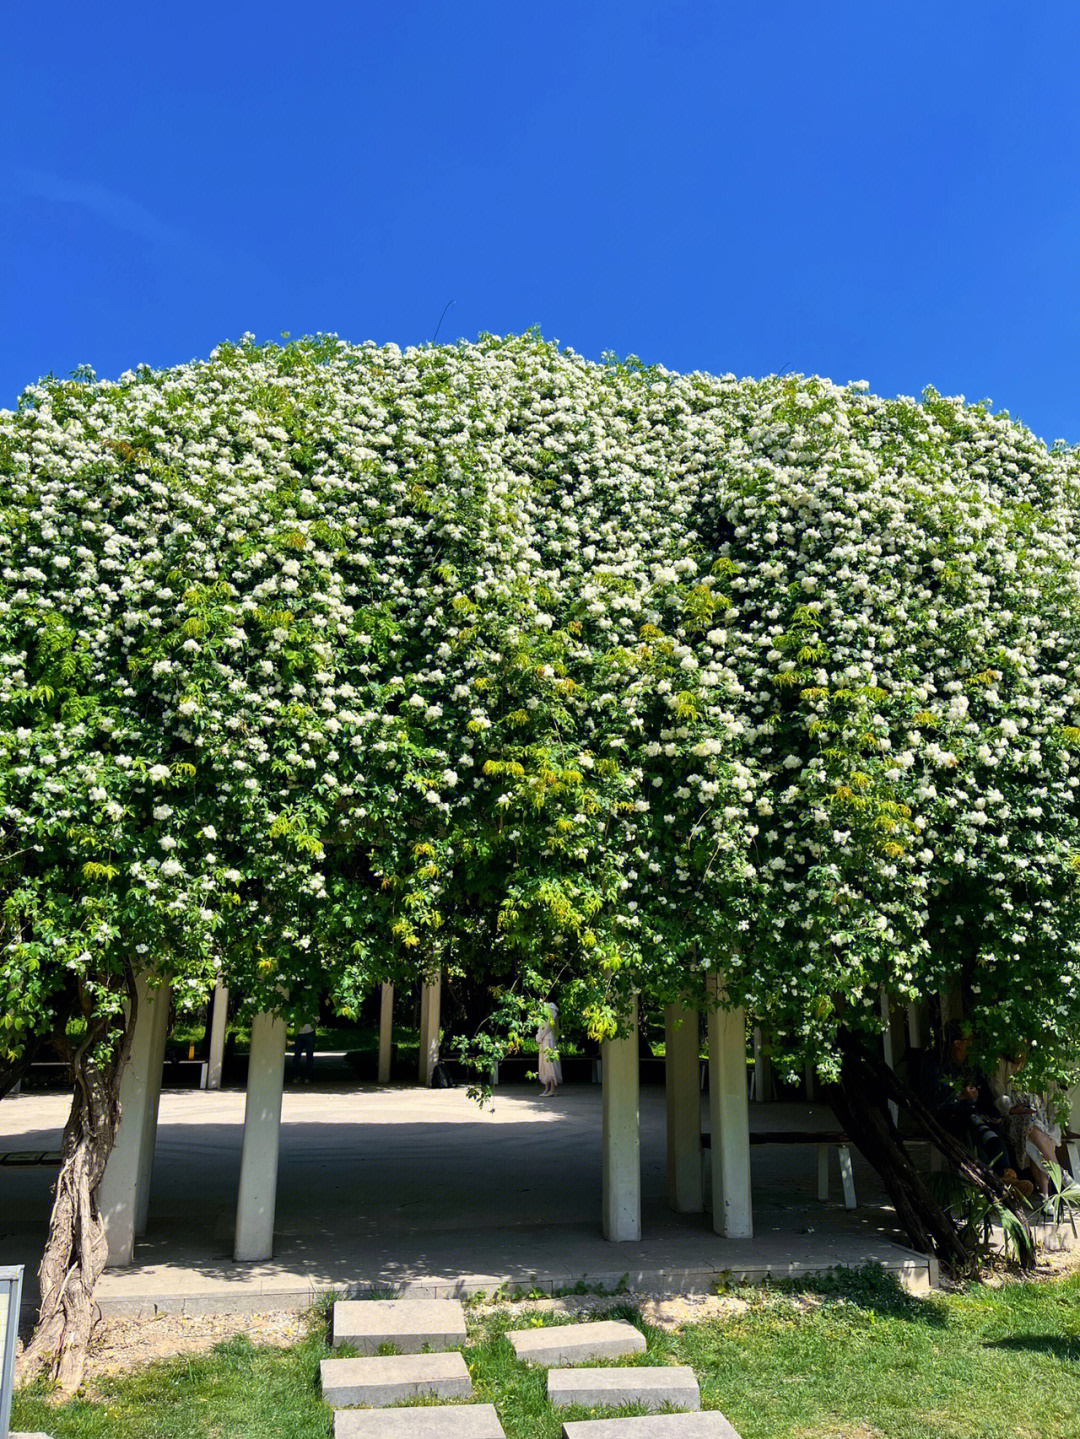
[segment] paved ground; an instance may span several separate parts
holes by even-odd
[[[493,1109],[482,1110],[460,1090],[437,1091],[323,1082],[285,1093],[274,1260],[237,1266],[230,1257],[241,1146],[244,1096],[241,1092],[163,1092],[148,1229],[131,1270],[108,1270],[98,1290],[103,1309],[109,1313],[200,1312],[287,1307],[329,1288],[361,1293],[373,1289],[439,1297],[507,1285],[548,1290],[577,1283],[616,1285],[622,1277],[636,1290],[703,1290],[720,1274],[750,1277],[878,1260],[925,1284],[927,1262],[903,1247],[873,1172],[855,1160],[859,1210],[849,1214],[840,1205],[835,1155],[831,1202],[816,1201],[816,1151],[813,1145],[753,1148],[755,1232],[753,1241],[723,1240],[712,1234],[706,1216],[673,1216],[664,1205],[664,1094],[660,1088],[642,1088],[643,1240],[611,1245],[600,1236],[600,1087],[567,1085],[553,1101],[517,1086],[497,1091]],[[37,1267],[46,1228],[52,1170],[2,1168],[0,1172],[0,1262]],[[58,1094],[25,1094],[0,1102],[0,1150],[57,1147],[68,1101]],[[801,1105],[751,1106],[754,1129],[835,1126],[830,1112]]]

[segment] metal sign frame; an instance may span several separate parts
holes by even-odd
[[[0,1358],[0,1439],[8,1439],[14,1379],[14,1371],[19,1327],[23,1266],[0,1266],[0,1311],[5,1319],[2,1354]]]

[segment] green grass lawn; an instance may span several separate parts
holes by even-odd
[[[1080,1439],[1080,1278],[971,1288],[962,1293],[913,1299],[877,1270],[794,1284],[736,1291],[751,1304],[746,1313],[668,1333],[645,1326],[649,1349],[636,1363],[690,1363],[700,1379],[704,1408],[721,1408],[745,1439],[1029,1439]],[[331,1414],[318,1397],[318,1362],[329,1354],[324,1322],[305,1341],[288,1349],[256,1348],[243,1338],[228,1341],[204,1357],[166,1361],[136,1373],[99,1382],[100,1400],[50,1408],[38,1394],[16,1397],[13,1428],[43,1432],[60,1439],[327,1439]],[[502,1333],[531,1320],[500,1315],[470,1322],[470,1347],[465,1351],[479,1401],[495,1402],[508,1439],[558,1439],[562,1417],[585,1418],[588,1412],[568,1410],[560,1417],[545,1401],[545,1373],[517,1363]],[[637,1312],[613,1298],[610,1315],[641,1323]]]

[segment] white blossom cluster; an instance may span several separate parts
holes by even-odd
[[[324,338],[275,348],[245,340],[179,369],[30,387],[15,414],[0,413],[0,867],[4,987],[11,1011],[42,1012],[65,970],[93,978],[132,952],[169,965],[193,996],[221,969],[258,1001],[316,981],[356,996],[375,979],[450,964],[503,980],[527,963],[577,986],[580,1011],[602,1028],[631,987],[662,1000],[722,969],[727,987],[794,1045],[823,1046],[837,1020],[874,1024],[881,985],[902,998],[960,982],[996,1041],[1080,1033],[1080,969],[1075,892],[1080,854],[1078,457],[1046,447],[1007,417],[935,395],[891,401],[809,377],[745,380],[586,360],[530,336],[403,351]]]

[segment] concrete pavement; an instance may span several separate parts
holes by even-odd
[[[657,1292],[703,1291],[722,1279],[807,1272],[877,1260],[921,1288],[934,1276],[927,1260],[904,1246],[873,1171],[856,1159],[857,1211],[846,1212],[835,1195],[827,1205],[816,1200],[816,1151],[813,1145],[755,1147],[752,1151],[755,1231],[752,1241],[714,1236],[706,1215],[673,1215],[664,1202],[665,1116],[663,1089],[641,1089],[643,1232],[638,1242],[612,1244],[601,1238],[600,1088],[568,1085],[547,1101],[523,1086],[496,1090],[494,1108],[481,1109],[462,1091],[348,1083],[288,1089],[284,1097],[274,1259],[242,1264],[231,1259],[244,1110],[242,1091],[164,1091],[162,1097],[147,1234],[136,1243],[132,1268],[106,1271],[97,1291],[103,1312],[116,1313],[257,1311],[301,1305],[323,1292],[407,1294],[437,1298],[516,1287],[546,1291],[584,1283]],[[0,1263],[25,1263],[29,1301],[46,1232],[53,1170],[0,1168]],[[0,1101],[0,1150],[56,1149],[68,1107],[65,1095],[28,1093]],[[754,1105],[754,1129],[836,1125],[828,1109],[786,1105]]]

